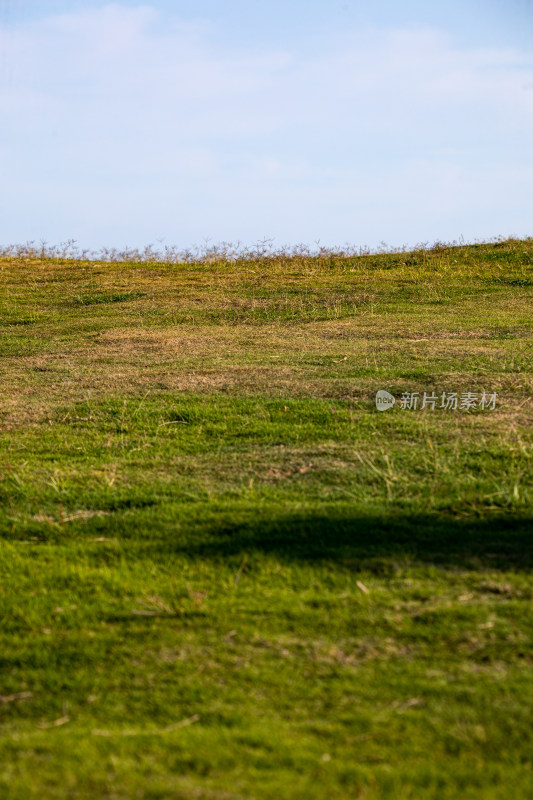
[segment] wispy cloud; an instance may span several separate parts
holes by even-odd
[[[225,47],[216,26],[206,21],[190,22],[163,14],[151,5],[132,7],[111,4],[0,29],[0,44],[7,67],[0,75],[4,165],[3,239],[76,237],[85,244],[142,244],[161,236],[179,244],[191,244],[204,238],[250,240],[272,235],[281,241],[348,240],[370,244],[384,238],[398,243],[435,237],[524,233],[531,212],[529,142],[533,119],[533,98],[525,88],[533,82],[533,58],[513,48],[460,48],[449,35],[428,27],[397,29],[368,28],[325,37],[321,52],[307,52],[304,47]]]

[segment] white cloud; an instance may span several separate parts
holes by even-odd
[[[499,215],[502,224],[521,223],[531,208],[529,176],[519,162],[528,152],[533,118],[533,96],[522,87],[533,82],[533,62],[513,49],[459,49],[449,37],[431,29],[388,30],[370,29],[325,41],[321,54],[252,47],[236,52],[224,47],[212,25],[165,18],[150,4],[134,8],[113,4],[103,8],[49,17],[38,25],[30,22],[0,33],[0,43],[8,69],[0,73],[1,111],[9,204],[3,211],[5,238],[93,238],[115,244],[115,230],[136,241],[162,235],[189,244],[209,234],[212,238],[277,236],[284,240],[370,238],[398,237],[400,219],[405,240],[423,238],[439,214],[448,231],[470,215],[472,219],[486,215],[488,236]],[[509,218],[509,196],[518,199]],[[175,226],[176,216],[187,223]]]

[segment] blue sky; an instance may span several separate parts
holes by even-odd
[[[533,236],[533,1],[521,0],[341,1],[180,0],[155,2],[116,2],[3,0],[0,11],[0,244],[45,240],[51,244],[74,238],[85,248],[137,246],[161,242],[182,247],[225,241],[251,244],[268,237],[277,246],[319,242],[325,245],[398,246],[438,240],[486,239],[501,235]]]

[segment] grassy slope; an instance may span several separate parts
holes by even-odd
[[[343,798],[526,799],[533,795],[529,737],[532,705],[531,632],[531,328],[533,244],[532,240],[360,257],[283,258],[203,264],[104,263],[5,258],[0,263],[0,426],[0,614],[0,796],[14,798]],[[372,399],[380,387],[393,391],[491,391],[500,395],[494,412],[376,411]]]

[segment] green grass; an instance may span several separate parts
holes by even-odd
[[[377,254],[275,255],[172,263],[145,261],[105,262],[43,257],[32,251],[0,259],[0,797],[26,798],[231,800],[353,798],[365,800],[527,800],[533,795],[531,752],[532,679],[531,330],[533,240]],[[401,392],[497,392],[495,410],[399,409]],[[377,389],[386,389],[399,398],[394,409],[380,414],[373,403]]]

